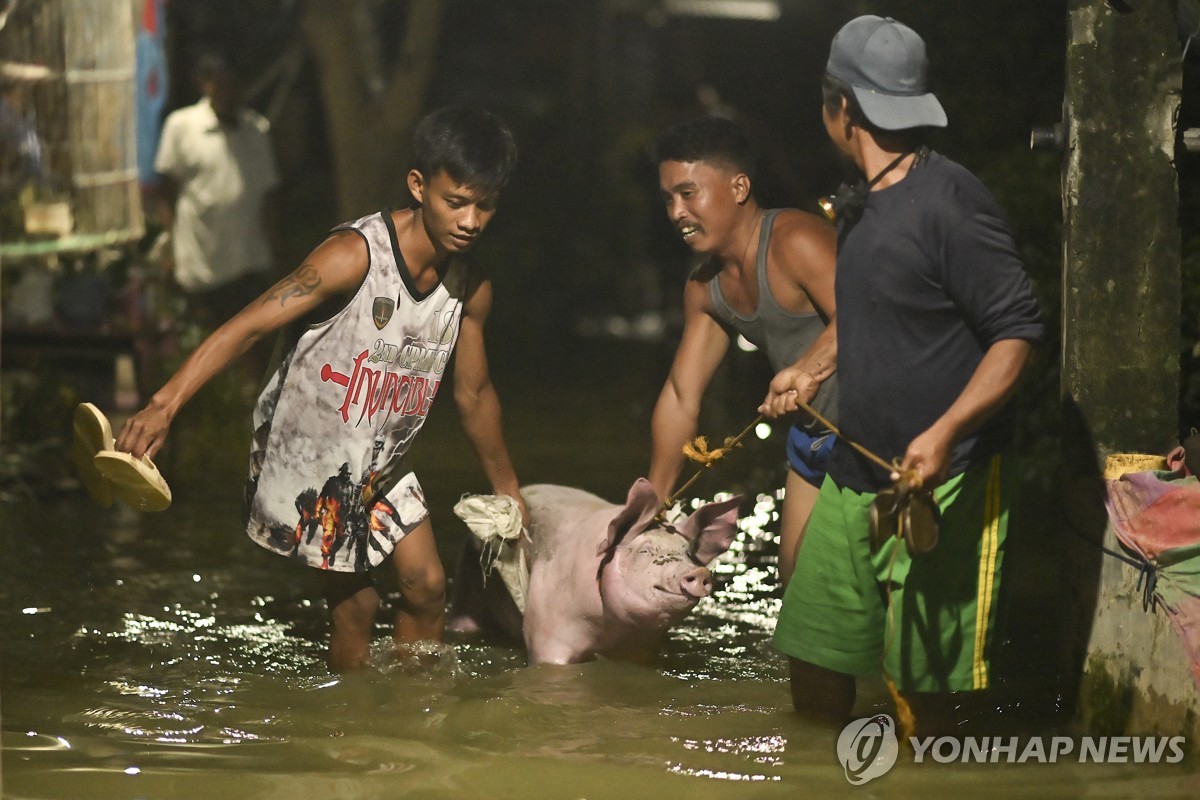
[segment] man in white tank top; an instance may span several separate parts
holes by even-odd
[[[741,334],[766,353],[775,372],[759,411],[774,419],[797,410],[796,398],[823,410],[834,423],[836,342],[834,316],[835,230],[823,219],[797,209],[764,210],[752,193],[753,154],[745,133],[733,122],[716,116],[680,123],[660,135],[656,147],[661,191],[669,220],[692,251],[707,258],[684,287],[684,331],[652,417],[652,459],[648,478],[663,498],[669,497],[683,467],[682,446],[696,435],[702,397],[735,336]],[[779,577],[785,584],[790,577],[805,525],[814,504],[834,436],[804,414],[790,433],[788,447],[789,463],[779,545]]]
[[[489,376],[483,330],[492,302],[492,281],[466,255],[495,213],[498,196],[515,166],[516,150],[509,130],[493,114],[454,107],[429,114],[416,128],[415,163],[406,180],[415,204],[400,211],[384,210],[335,229],[297,269],[215,331],[118,434],[116,447],[137,457],[157,454],[178,411],[204,384],[270,333],[285,329],[290,347],[261,394],[254,416],[255,437],[247,489],[249,536],[262,546],[315,568],[331,613],[330,668],[339,672],[367,666],[374,620],[380,601],[370,573],[376,565],[393,570],[402,594],[392,637],[397,644],[443,638],[445,581],[421,487],[404,458],[437,393],[454,346],[454,395],[466,433],[495,492],[515,498],[529,523],[502,433],[500,403]]]

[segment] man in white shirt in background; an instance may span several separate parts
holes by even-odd
[[[234,314],[273,284],[278,230],[272,193],[279,181],[266,118],[242,106],[237,73],[229,60],[210,52],[197,59],[196,72],[203,96],[198,102],[170,113],[164,123],[154,167],[163,176],[164,228],[170,232],[175,283],[186,293],[190,317],[208,327]]]

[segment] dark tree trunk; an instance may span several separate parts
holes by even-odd
[[[423,112],[426,89],[433,72],[443,14],[443,0],[409,0],[399,51],[389,68],[382,65],[380,37],[394,31],[381,29],[371,18],[370,4],[362,0],[306,0],[302,8],[302,26],[316,61],[332,156],[338,209],[343,219],[358,217],[387,205],[404,205],[409,201],[404,179],[410,164],[412,131]]]

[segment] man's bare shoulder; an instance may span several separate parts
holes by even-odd
[[[831,241],[836,241],[836,230],[833,225],[821,216],[795,208],[784,208],[777,213],[772,230],[772,243],[781,240],[796,238],[810,238],[821,244]]]
[[[369,265],[369,248],[366,240],[362,234],[352,229],[343,228],[332,231],[323,239],[309,256],[308,261],[316,260],[339,269],[362,270],[364,277]]]
[[[478,259],[469,253],[463,253],[453,257],[458,267],[469,279],[470,285],[477,285],[482,282],[492,282],[496,274],[496,267],[487,261]]]
[[[459,254],[454,257],[452,262],[445,268],[443,280],[447,282],[447,286],[453,295],[457,296],[460,291],[465,291],[465,296],[469,298],[482,288],[486,291],[490,291],[496,277],[496,268],[487,262],[476,259],[469,254]]]
[[[369,268],[369,249],[363,236],[349,229],[340,229],[332,232],[317,245],[290,277],[294,279],[302,279],[304,283],[312,287],[314,293],[326,297],[343,294],[356,290],[365,278]]]
[[[772,229],[769,247],[771,262],[780,265],[790,273],[799,274],[812,270],[833,272],[836,260],[836,230],[833,225],[821,217],[798,209],[784,209],[779,212]]]
[[[711,282],[717,273],[696,275],[702,269],[698,267],[689,277],[684,286],[683,299],[685,315],[698,312],[715,317],[715,310],[712,299]]]
[[[468,318],[486,318],[490,313],[494,299],[493,280],[494,268],[482,261],[473,258],[469,255],[463,254],[455,257],[457,270],[450,269],[446,274],[446,280],[451,280],[451,273],[457,271],[462,281],[456,285],[447,284],[452,295],[457,296],[460,291],[464,292],[464,315]]]

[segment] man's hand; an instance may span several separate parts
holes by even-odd
[[[772,379],[765,399],[757,410],[769,418],[778,418],[799,408],[798,400],[810,404],[820,387],[820,381],[806,368],[798,365],[783,369]]]
[[[993,343],[987,350],[963,391],[947,411],[927,430],[918,436],[910,443],[900,470],[912,469],[920,477],[926,487],[932,488],[945,481],[948,472],[951,450],[956,442],[977,429],[998,410],[1013,393],[1021,374],[1032,355],[1032,342],[1018,339],[1006,339]]]
[[[172,419],[171,415],[162,407],[152,402],[126,421],[115,440],[115,450],[128,452],[135,458],[139,459],[145,456],[154,457],[165,442]]]
[[[931,490],[945,481],[950,467],[950,459],[953,443],[951,439],[940,432],[935,426],[916,437],[908,447],[899,470],[891,474],[891,480],[896,481],[904,474],[918,477],[920,486]]]
[[[771,381],[766,398],[757,410],[769,418],[777,418],[799,408],[799,402],[811,404],[823,382],[835,373],[837,356],[836,321],[831,319],[824,329],[794,364],[780,370]]]
[[[531,534],[531,520],[529,512],[521,493],[517,492],[510,495],[516,500],[521,516],[525,539],[529,541]]]

